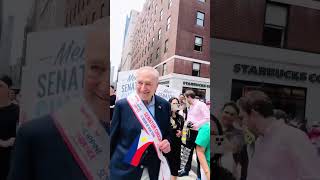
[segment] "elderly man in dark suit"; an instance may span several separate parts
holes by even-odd
[[[82,180],[89,179],[87,175],[95,172],[85,172],[74,154],[70,149],[70,144],[68,144],[54,121],[53,116],[48,115],[38,119],[32,120],[22,125],[18,130],[11,168],[8,180]],[[108,101],[107,92],[109,85],[107,84],[109,71],[109,34],[105,30],[105,25],[96,25],[89,31],[88,40],[85,50],[85,64],[84,87],[84,97],[85,101],[92,113],[101,123],[105,123],[109,116],[106,111],[109,105]],[[77,114],[68,111],[71,117],[78,117]],[[70,118],[70,120],[80,123],[77,119]],[[106,167],[108,162],[103,163]]]
[[[115,106],[111,127],[110,166],[110,178],[120,180],[138,180],[143,179],[158,180],[160,165],[160,161],[155,150],[154,146],[149,146],[143,155],[139,165],[136,167],[125,162],[124,159],[136,137],[140,134],[142,127],[130,106],[126,98],[125,98],[118,101]],[[170,127],[170,104],[165,100],[155,94],[157,87],[158,87],[159,75],[158,71],[151,67],[141,67],[136,74],[136,93],[153,116],[161,131],[163,139],[159,144],[160,150],[164,153],[170,152],[170,144],[168,140]],[[167,177],[171,177],[169,173]]]

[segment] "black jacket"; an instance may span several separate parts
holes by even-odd
[[[12,158],[11,169],[9,175],[8,180],[83,180],[87,179],[69,151],[58,131],[55,126],[53,120],[49,115],[44,117],[24,124],[19,128],[17,135],[14,152],[13,151]]]

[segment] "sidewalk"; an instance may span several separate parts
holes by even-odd
[[[196,154],[194,150],[194,152],[192,162],[192,167],[190,173],[189,171],[189,176],[181,177],[176,178],[179,180],[196,180],[197,178],[196,172],[197,170],[197,165]]]

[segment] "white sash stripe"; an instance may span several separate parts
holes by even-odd
[[[144,130],[153,138],[154,143],[153,143],[156,150],[158,156],[161,162],[159,176],[158,180],[170,180],[170,174],[171,176],[170,169],[168,163],[166,159],[163,155],[159,148],[159,144],[162,140],[162,136],[161,131],[153,117],[138,95],[135,92],[127,97],[127,100],[129,104],[135,115],[139,121]]]

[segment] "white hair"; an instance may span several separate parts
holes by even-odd
[[[152,74],[152,76],[153,74],[156,80],[156,82],[159,82],[159,72],[154,68],[150,66],[145,66],[140,68],[139,68],[136,73],[136,77],[138,77],[140,73],[144,72],[148,72]]]

